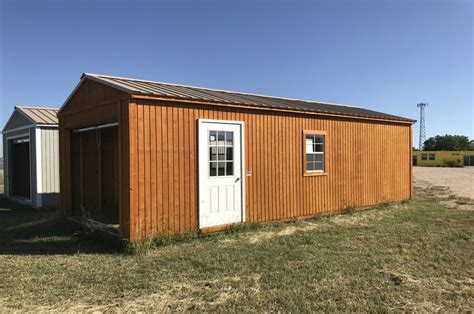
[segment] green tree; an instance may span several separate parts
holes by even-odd
[[[434,137],[430,137],[429,139],[425,141],[423,146],[423,150],[434,151],[457,151],[468,150],[472,149],[473,141],[469,141],[469,139],[467,136],[455,135],[449,135],[438,135]]]

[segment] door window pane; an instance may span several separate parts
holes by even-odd
[[[218,162],[218,176],[225,176],[225,166],[226,162]]]
[[[233,162],[226,162],[226,176],[232,176],[233,174]]]
[[[233,132],[225,132],[226,144],[228,146],[232,146],[233,144]]]
[[[226,160],[229,161],[233,161],[233,147],[227,147],[226,150]]]
[[[227,159],[225,157],[225,147],[219,146],[218,147],[218,160],[223,160]]]
[[[217,136],[216,131],[210,131],[209,134],[209,145],[211,146],[215,146],[217,142]]]
[[[218,145],[222,146],[223,145],[225,144],[225,132],[223,131],[218,131],[217,133]]]
[[[210,147],[209,150],[210,156],[210,160],[213,161],[217,160],[217,147]]]
[[[210,166],[209,164],[210,170],[210,176],[212,177],[217,176],[217,162],[210,162]]]

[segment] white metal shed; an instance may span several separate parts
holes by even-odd
[[[59,202],[59,138],[57,113],[58,109],[20,106],[16,106],[14,110],[2,131],[3,135],[4,167],[4,184],[6,196],[19,202],[37,207],[57,207]]]

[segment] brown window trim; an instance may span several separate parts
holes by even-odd
[[[327,144],[327,131],[311,130],[303,130],[302,143],[303,151],[302,149],[303,155],[303,176],[309,177],[314,176],[323,176],[328,175],[328,171]],[[320,172],[308,172],[306,169],[306,135],[324,135],[324,171]]]

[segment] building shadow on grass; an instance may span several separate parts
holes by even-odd
[[[115,254],[124,252],[124,244],[122,240],[107,234],[96,231],[87,230],[75,223],[63,217],[59,211],[51,209],[35,209],[29,206],[21,205],[11,201],[3,196],[0,196],[0,255],[14,254],[15,255],[52,255],[63,254],[92,253]]]

